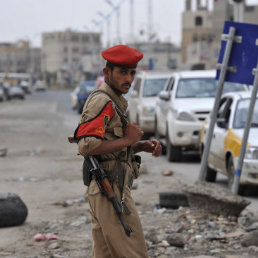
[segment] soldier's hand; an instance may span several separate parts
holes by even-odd
[[[141,143],[142,147],[142,151],[148,152],[153,154],[152,155],[157,157],[161,155],[162,150],[162,146],[161,146],[160,142],[154,139],[153,140],[149,140],[143,141]]]
[[[140,127],[137,125],[133,123],[132,124],[128,124],[126,128],[125,129],[125,138],[127,138],[131,145],[139,141],[139,140],[143,135],[144,134]]]

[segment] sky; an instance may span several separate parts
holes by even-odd
[[[116,38],[117,32],[117,19],[116,12],[112,11],[112,7],[104,0],[0,0],[1,13],[0,18],[0,42],[7,41],[15,41],[21,39],[28,39],[32,42],[34,46],[41,46],[41,32],[61,31],[68,28],[79,31],[95,31],[100,32],[101,26],[96,26],[92,20],[101,21],[105,20],[96,12],[102,12],[105,16],[112,12],[111,18],[110,29],[110,39]],[[161,41],[168,40],[179,45],[181,38],[181,14],[184,8],[184,0],[150,0],[152,3],[152,16],[151,23],[154,32]],[[144,40],[147,32],[148,24],[148,0],[134,0],[134,35],[138,38]],[[120,35],[124,43],[130,39],[130,0],[110,0],[115,6],[120,3]],[[107,23],[105,22],[102,26],[104,34],[103,41],[107,41]],[[140,36],[140,30],[142,33]]]
[[[152,32],[157,36],[153,39],[163,41],[169,41],[179,46],[181,42],[181,16],[185,6],[185,0],[4,0],[0,0],[1,15],[0,16],[0,42],[13,42],[22,39],[32,41],[32,46],[37,47],[41,46],[41,32],[62,31],[69,28],[76,31],[86,31],[103,32],[102,40],[104,47],[107,41],[107,22],[97,13],[100,12],[105,16],[111,13],[110,24],[110,39],[112,44],[117,37],[117,17],[108,1],[112,2],[114,6],[120,5],[120,34],[123,44],[131,40],[130,1],[134,1],[133,21],[133,26],[134,38],[141,40],[146,40],[149,26],[151,23]],[[149,9],[147,3],[152,2],[152,16],[148,14]],[[251,3],[258,3],[258,0],[246,0]],[[209,9],[211,9],[213,0],[209,0]],[[103,24],[96,25],[93,20]]]

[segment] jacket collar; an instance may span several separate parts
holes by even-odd
[[[100,88],[101,90],[105,91],[111,95],[111,96],[119,106],[121,110],[123,110],[125,112],[127,108],[128,104],[126,99],[121,95],[122,96],[117,96],[117,95],[114,91],[109,85],[104,82]]]

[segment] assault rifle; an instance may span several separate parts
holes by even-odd
[[[112,187],[108,179],[107,175],[105,171],[94,156],[87,156],[86,158],[85,156],[85,161],[89,170],[89,173],[91,173],[91,175],[96,181],[101,191],[111,202],[120,221],[122,225],[127,236],[130,237],[130,233],[133,231],[131,229],[127,227],[122,217],[122,210],[116,197]],[[75,142],[73,138],[74,137],[68,137],[68,139],[70,143]]]

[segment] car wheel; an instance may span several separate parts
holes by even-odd
[[[189,205],[187,197],[184,193],[176,192],[160,192],[159,195],[159,206],[162,207],[173,209],[177,209],[180,207],[188,207]]]
[[[157,118],[155,115],[155,120],[154,135],[155,139],[160,140],[160,137],[157,126]],[[166,147],[160,142],[161,143],[162,151],[162,155],[166,155]]]
[[[167,130],[166,137],[166,145],[167,143],[166,152],[168,161],[180,161],[181,157],[181,147],[172,145],[169,137],[168,131]]]
[[[160,138],[160,137],[157,126],[157,118],[155,115],[154,129],[154,135],[157,140],[161,139]]]
[[[217,173],[216,171],[212,169],[207,165],[207,169],[205,179],[206,182],[214,182],[216,181]]]
[[[137,114],[136,117],[136,124],[139,125],[140,125],[139,120],[139,114]]]
[[[207,163],[206,168],[206,172],[205,181],[208,182],[214,182],[216,181],[217,173],[217,172],[209,167]],[[200,159],[202,159],[203,154],[204,150],[204,146],[202,145],[200,152]]]
[[[234,177],[235,171],[233,160],[233,156],[231,154],[228,159],[227,166],[228,182],[228,188],[231,189],[233,184]]]
[[[232,188],[233,183],[234,181],[235,169],[233,160],[233,156],[231,154],[228,159],[227,166],[228,182],[228,187],[230,191]],[[239,185],[238,191],[238,195],[239,194],[243,195],[244,193],[245,186],[243,185]]]

